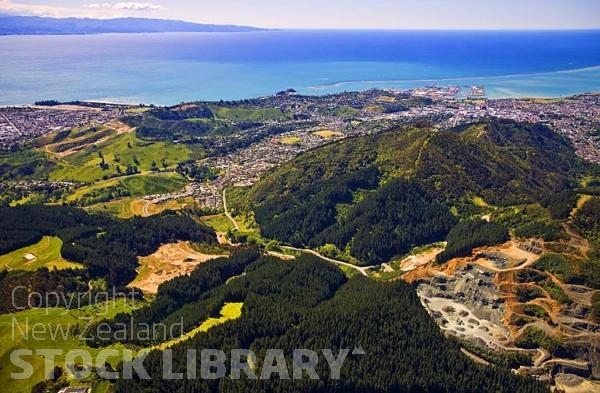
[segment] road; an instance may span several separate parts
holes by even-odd
[[[361,267],[345,262],[326,257],[311,249],[303,249],[287,246],[282,246],[282,248],[290,250],[304,252],[309,253],[329,262],[339,265],[348,267],[352,269],[356,270],[361,274],[368,277],[367,271],[374,266]],[[236,230],[240,230],[239,226],[229,211],[227,206],[226,193],[226,189],[223,189],[222,195],[223,203],[224,213],[227,217],[233,224]]]
[[[311,249],[305,249],[297,248],[289,246],[281,246],[281,248],[289,250],[309,253],[329,262],[339,265],[351,268],[358,271],[361,275],[369,277],[367,271],[375,267],[373,266],[361,267],[345,262],[326,257],[315,251]]]
[[[235,229],[239,231],[240,229],[239,225],[237,223],[232,216],[228,210],[226,198],[226,189],[223,189],[222,195],[224,212],[227,217],[233,224]]]
[[[3,114],[0,114],[8,123],[15,131],[17,134],[22,135],[24,134],[14,125],[14,124],[8,117]]]

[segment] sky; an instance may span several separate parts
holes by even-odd
[[[63,17],[71,16],[105,18],[129,16],[153,18],[176,19],[204,23],[245,25],[272,28],[398,29],[600,29],[600,0],[208,0],[146,0],[127,2],[104,0],[0,0],[0,13],[6,14]]]

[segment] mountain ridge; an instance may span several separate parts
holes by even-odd
[[[430,132],[417,127],[408,127],[331,144],[302,154],[271,173],[250,189],[248,203],[264,236],[299,246],[321,247],[332,243],[340,250],[348,250],[358,264],[368,265],[382,263],[415,247],[443,240],[455,222],[450,212],[463,219],[480,213],[475,200],[483,206],[494,205],[499,207],[539,202],[540,197],[577,187],[577,178],[592,169],[578,158],[570,142],[543,125],[493,120],[488,122],[471,124],[463,128]]]
[[[155,33],[178,32],[245,32],[262,31],[263,29],[248,26],[205,24],[176,20],[128,17],[124,18],[102,19],[68,17],[70,18],[59,18],[32,16],[16,16],[0,14],[0,35],[77,35],[119,33]]]

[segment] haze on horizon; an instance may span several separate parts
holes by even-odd
[[[170,1],[164,0],[144,0],[128,2],[105,0],[0,0],[0,13],[16,15],[32,15],[58,17],[90,17],[94,18],[137,17],[175,19],[201,23],[243,25],[272,28],[386,29],[600,29],[600,0],[489,0],[402,0],[398,1],[374,0],[367,2],[363,0],[252,0],[207,1],[187,0]]]

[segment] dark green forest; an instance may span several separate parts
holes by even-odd
[[[253,210],[263,236],[297,246],[316,247],[331,244],[346,252],[362,265],[378,264],[405,253],[414,247],[448,238],[450,245],[439,261],[466,254],[474,247],[502,242],[508,239],[507,229],[494,224],[472,222],[462,223],[448,234],[458,221],[470,220],[474,215],[482,215],[484,210],[473,205],[471,200],[475,195],[488,203],[500,206],[538,202],[549,211],[552,219],[566,219],[577,201],[577,177],[591,170],[590,166],[579,159],[568,141],[545,126],[501,120],[492,120],[486,123],[471,124],[429,134],[423,129],[408,127],[328,145],[304,154],[270,174],[251,189],[245,209]],[[539,236],[556,241],[565,235],[558,224],[548,220],[525,224],[516,231],[517,236]]]
[[[84,264],[89,275],[96,278],[105,278],[108,285],[120,287],[132,281],[136,274],[137,257],[152,254],[161,244],[183,240],[211,243],[216,242],[214,231],[199,224],[191,218],[179,213],[166,212],[160,215],[146,218],[135,217],[129,220],[122,220],[102,215],[89,214],[83,210],[71,207],[34,205],[28,205],[15,208],[0,208],[0,253],[3,254],[37,242],[45,235],[59,237],[63,242],[61,253],[65,259]]]
[[[414,247],[442,240],[456,221],[447,208],[427,195],[417,183],[400,179],[393,180],[371,193],[367,193],[361,201],[353,204],[356,192],[378,188],[379,172],[374,168],[368,168],[324,182],[317,183],[294,194],[287,194],[263,204],[256,209],[256,218],[264,236],[285,241],[293,245],[317,247],[326,244],[334,244],[340,249],[344,249],[349,245],[351,254],[364,264],[369,265],[385,262],[395,255],[405,253]],[[341,204],[351,204],[341,217],[337,207]]]
[[[508,230],[500,224],[483,220],[474,220],[470,221],[463,221],[456,225],[449,233],[447,237],[447,246],[443,252],[437,256],[436,262],[443,263],[451,259],[470,255],[472,250],[477,247],[494,245],[506,242],[509,238]]]
[[[121,342],[125,342],[143,346],[160,343],[165,337],[152,337],[148,339],[138,340],[136,335],[141,323],[163,323],[170,327],[174,323],[180,322],[180,317],[184,317],[184,327],[186,332],[199,325],[202,321],[211,316],[217,316],[225,298],[213,295],[213,290],[224,284],[229,278],[243,274],[248,266],[259,258],[260,254],[256,249],[237,249],[229,258],[221,258],[202,264],[188,276],[180,276],[164,283],[160,286],[156,296],[151,304],[130,314],[120,314],[110,321],[102,321],[98,324],[108,323],[117,331],[116,325],[120,323],[130,324],[132,319],[135,331]],[[116,342],[113,336],[108,340],[101,340],[96,337],[89,337],[92,339],[90,344],[96,346],[104,346]]]
[[[186,372],[186,348],[215,348],[228,352],[233,348],[249,349],[256,353],[257,361],[254,367],[259,375],[266,348],[281,348],[291,357],[292,349],[332,349],[335,355],[342,348],[353,349],[361,345],[366,355],[349,355],[342,368],[340,380],[331,380],[325,358],[320,354],[317,370],[320,380],[286,380],[272,377],[269,381],[223,379],[211,381],[198,379],[162,380],[162,357],[159,351],[152,351],[143,362],[151,380],[117,380],[116,392],[246,392],[250,391],[265,392],[383,392],[392,391],[425,392],[547,392],[546,386],[532,379],[516,376],[504,369],[478,366],[462,354],[458,344],[445,338],[421,305],[413,289],[403,282],[384,284],[364,278],[347,279],[339,269],[311,256],[302,256],[294,264],[269,257],[261,257],[247,267],[245,275],[204,294],[204,302],[214,301],[217,306],[232,301],[244,303],[242,316],[238,319],[216,327],[175,346],[173,372]],[[196,308],[185,309],[184,317],[195,319]]]

